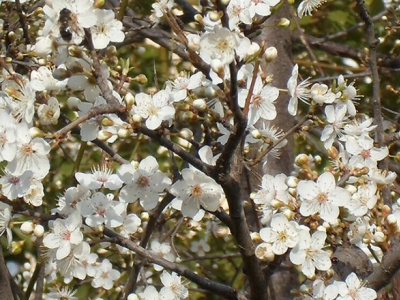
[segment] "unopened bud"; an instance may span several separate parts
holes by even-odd
[[[260,139],[262,136],[261,132],[257,129],[255,129],[251,131],[251,133],[252,137],[256,139]]]
[[[290,21],[286,18],[281,18],[276,24],[276,26],[281,27],[286,27],[290,25]]]
[[[36,224],[33,232],[36,237],[42,237],[44,234],[44,227],[42,225],[38,224],[37,225]]]
[[[260,46],[256,43],[251,43],[251,44],[247,50],[245,55],[244,56],[243,60],[246,62],[251,62],[257,59],[259,56],[261,50]]]
[[[78,110],[78,106],[81,102],[81,100],[75,97],[69,97],[67,101],[67,105],[69,108],[70,109],[75,111]]]
[[[397,226],[397,219],[395,215],[393,214],[389,214],[391,215],[388,215],[386,219],[387,223],[387,224],[392,225],[396,224]]]
[[[192,139],[193,135],[193,133],[190,129],[186,128],[183,128],[179,133],[180,136],[185,139],[188,140]]]
[[[211,21],[215,22],[219,20],[220,20],[221,16],[222,16],[221,13],[220,13],[216,11],[211,11],[208,15]]]
[[[22,223],[20,228],[21,232],[27,235],[29,235],[33,232],[34,226],[33,228],[33,223],[31,221],[27,221],[23,223]]]
[[[250,234],[251,238],[252,241],[257,243],[260,242],[261,242],[261,238],[258,232],[253,232]]]
[[[299,154],[295,159],[295,163],[301,168],[306,168],[310,165],[308,156],[305,154]]]
[[[386,205],[385,204],[382,208],[382,213],[384,217],[388,215],[390,215],[388,214],[392,211],[391,210],[390,206]]]
[[[128,129],[124,128],[120,128],[117,133],[118,135],[118,137],[123,138],[124,138],[128,137],[131,133],[132,132]]]
[[[133,95],[129,92],[125,95],[124,100],[126,104],[128,109],[129,109],[134,105],[135,101],[135,99]]]
[[[113,134],[111,132],[104,130],[100,130],[97,135],[97,138],[101,141],[105,141],[109,139]]]
[[[142,212],[140,216],[140,219],[143,221],[147,221],[149,218],[149,213],[147,212]]]
[[[286,180],[286,184],[289,186],[287,187],[294,188],[296,187],[298,182],[298,178],[297,178],[294,176],[288,176]]]
[[[99,8],[104,6],[105,2],[105,0],[94,0],[93,5],[94,8]]]
[[[386,239],[386,237],[383,232],[379,231],[377,231],[376,233],[375,231],[374,238],[375,242],[380,243],[385,241]]]
[[[210,64],[212,69],[220,78],[224,78],[224,64],[218,59],[213,59]]]
[[[207,108],[207,103],[205,99],[197,99],[193,101],[193,107],[200,112],[205,111]]]
[[[278,55],[277,49],[274,47],[268,47],[265,52],[264,55],[265,58],[267,62],[270,62],[275,59]]]
[[[140,115],[136,114],[135,113],[132,117],[133,122],[137,123],[141,123],[143,119]]]
[[[81,58],[82,58],[83,54],[82,49],[79,47],[75,45],[73,45],[68,47],[68,51],[69,55],[74,57]]]
[[[32,138],[39,137],[43,137],[45,136],[44,132],[39,129],[40,128],[35,127],[31,127],[29,130],[29,132]]]
[[[267,243],[260,243],[262,244],[258,245],[255,251],[255,255],[261,260],[268,261],[273,261],[275,257],[275,255],[272,249],[272,245],[271,245]]]
[[[197,14],[194,16],[194,20],[200,24],[203,25],[203,18],[201,14]]]
[[[181,114],[181,120],[185,122],[191,122],[196,120],[197,119],[197,115],[190,111],[186,111]]]
[[[334,146],[330,147],[328,150],[327,148],[327,153],[330,158],[334,159],[338,158],[338,156],[339,152],[338,152],[337,148],[336,148]]]
[[[147,77],[143,74],[140,74],[136,76],[131,80],[133,80],[139,83],[139,84],[143,84],[148,82],[148,81]]]

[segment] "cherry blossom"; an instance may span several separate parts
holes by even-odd
[[[335,299],[340,300],[372,300],[377,298],[377,293],[373,289],[362,286],[362,284],[355,273],[351,273],[346,278],[345,282],[335,281],[334,283],[338,288],[339,296]]]
[[[115,16],[113,11],[104,9],[98,9],[94,11],[94,12],[97,17],[97,21],[96,25],[90,28],[92,36],[93,44],[96,49],[102,49],[107,47],[110,42],[121,42],[124,40],[125,36],[122,30],[122,24],[119,20],[115,20]]]
[[[107,290],[111,289],[113,287],[114,281],[118,279],[120,276],[120,272],[117,270],[113,269],[113,267],[111,263],[108,259],[104,259],[101,264],[101,265],[96,268],[96,272],[92,281],[92,286],[96,288],[102,287],[103,288]]]
[[[144,93],[140,93],[135,96],[136,105],[132,107],[132,114],[137,114],[146,119],[145,123],[148,128],[153,130],[157,128],[161,125],[162,121],[166,121],[174,119],[175,110],[170,101],[170,95],[166,90],[162,90],[151,96]]]
[[[346,207],[348,208],[351,213],[357,217],[363,216],[368,213],[369,209],[372,209],[375,205],[377,201],[377,184],[372,182],[367,184],[358,186],[357,192],[352,195],[350,201]]]
[[[90,200],[78,202],[76,206],[78,210],[86,219],[85,221],[87,225],[92,226],[96,226],[102,224],[112,227],[116,227],[120,226],[123,222],[123,218],[121,215],[125,208],[125,204],[122,202],[111,200],[102,193],[100,192],[96,192],[91,196]]]
[[[326,271],[330,269],[331,265],[331,261],[328,253],[322,250],[325,245],[326,233],[322,231],[318,231],[314,232],[311,237],[308,227],[303,228],[303,226],[299,232],[299,243],[291,250],[290,254],[290,258],[291,262],[297,265],[301,265],[301,269],[303,274],[310,278],[314,276],[315,272],[315,269]]]
[[[317,182],[311,181],[300,181],[297,186],[297,192],[301,200],[300,213],[304,216],[309,216],[319,212],[322,219],[329,222],[334,222],[339,214],[339,206],[346,206],[350,200],[350,193],[344,189],[336,186],[333,174],[329,172],[325,172],[318,178]]]
[[[116,171],[120,177],[126,184],[120,191],[120,200],[129,203],[131,203],[139,199],[143,208],[147,210],[153,209],[158,204],[159,196],[171,183],[171,181],[165,174],[158,170],[158,164],[156,159],[152,156],[149,156],[142,160],[137,168],[136,168],[130,164],[123,165]]]
[[[253,199],[256,204],[261,204],[265,205],[270,206],[273,200],[277,200],[282,202],[288,205],[289,198],[288,191],[288,187],[285,182],[288,177],[284,174],[279,174],[275,176],[270,175],[266,174],[262,176],[261,188]]]
[[[298,232],[295,225],[293,221],[289,222],[287,218],[283,214],[279,213],[272,216],[270,227],[262,228],[260,231],[260,236],[262,240],[268,243],[271,243],[273,252],[277,255],[281,255],[285,253],[289,248],[295,247],[299,241],[299,237]]]
[[[298,102],[299,98],[302,102],[308,103],[307,101],[310,95],[310,92],[307,87],[308,87],[310,83],[306,80],[298,84],[297,82],[298,74],[298,65],[296,64],[293,68],[291,77],[289,79],[287,83],[287,87],[290,95],[291,97],[288,104],[288,112],[293,116],[297,114],[298,106]]]
[[[33,171],[24,171],[22,174],[11,172],[6,168],[4,171],[4,175],[0,178],[1,190],[3,195],[12,200],[19,197],[23,197],[29,189],[31,184],[31,180],[33,176]]]
[[[169,191],[179,200],[182,201],[181,213],[185,216],[193,218],[199,211],[201,206],[204,210],[215,211],[218,209],[220,200],[223,194],[223,190],[212,178],[193,168],[187,168],[181,171],[183,179],[173,184]]]
[[[160,291],[160,299],[171,300],[175,300],[184,299],[189,296],[188,290],[181,282],[181,277],[179,276],[174,272],[170,274],[164,270],[160,277],[161,282],[164,286]]]
[[[52,249],[56,249],[56,257],[58,261],[66,257],[70,254],[72,245],[79,245],[83,240],[83,235],[80,229],[82,225],[82,220],[81,215],[77,212],[75,212],[66,219],[55,219],[53,227],[53,232],[46,235],[43,240],[44,245],[48,248]]]
[[[273,86],[267,85],[263,85],[260,75],[256,79],[250,100],[250,103],[248,117],[248,122],[249,126],[250,126],[257,122],[261,118],[267,120],[274,120],[276,116],[276,111],[274,103],[279,95],[279,90]],[[245,107],[245,102],[248,95],[251,82],[249,80],[247,83],[248,86],[247,89],[241,89],[238,94],[238,102],[241,107]]]
[[[120,189],[123,183],[117,174],[112,174],[112,170],[108,169],[104,164],[102,167],[94,168],[92,169],[92,173],[85,173],[79,172],[75,173],[75,177],[80,184],[84,188],[93,190],[94,189],[98,189],[103,186],[108,189],[115,190]]]

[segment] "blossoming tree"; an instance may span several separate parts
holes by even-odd
[[[0,254],[1,295],[6,299],[375,299],[398,298],[400,258],[400,192],[396,179],[399,140],[396,98],[400,93],[394,76],[397,66],[396,1],[336,1],[304,0],[297,3],[275,0],[160,0],[152,1],[80,0],[12,1],[0,1],[1,70],[0,85],[0,158],[2,165],[0,181],[0,233],[3,237]]]

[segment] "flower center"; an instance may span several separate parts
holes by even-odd
[[[259,106],[262,101],[262,97],[258,94],[254,95],[252,97],[252,102],[255,106]]]
[[[360,154],[361,154],[361,156],[365,159],[370,157],[370,151],[368,150],[362,150]]]
[[[14,176],[10,176],[8,180],[9,183],[13,184],[17,184],[20,180],[18,177]]]
[[[34,152],[32,148],[32,145],[28,143],[24,144],[21,148],[21,150],[24,154],[29,155],[33,153]]]
[[[71,232],[67,230],[68,231],[63,232],[62,237],[64,240],[69,240],[71,236]]]
[[[149,178],[145,176],[141,176],[137,179],[139,180],[137,181],[139,186],[143,188],[149,185]]]
[[[191,191],[191,195],[195,196],[196,197],[201,195],[202,193],[202,189],[200,185],[196,185],[192,187]]]
[[[317,200],[319,203],[323,203],[327,201],[328,198],[326,193],[322,193],[322,192],[317,195]]]

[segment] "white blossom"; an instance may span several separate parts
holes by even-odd
[[[113,269],[111,262],[107,259],[104,259],[101,264],[101,265],[96,268],[96,272],[93,279],[91,283],[93,287],[97,288],[101,287],[107,290],[109,290],[113,287],[114,283],[114,281],[118,279],[120,276],[120,272],[117,270]]]
[[[56,259],[60,260],[67,257],[70,254],[72,245],[79,245],[83,240],[83,235],[80,229],[82,225],[82,220],[81,216],[77,211],[65,219],[55,219],[53,227],[53,232],[46,235],[43,240],[43,244],[48,248],[52,249],[56,249]]]
[[[120,177],[126,184],[120,191],[120,200],[121,200],[127,203],[131,203],[139,199],[141,204],[144,209],[149,210],[153,209],[158,203],[160,194],[171,184],[171,181],[165,174],[158,170],[158,161],[152,156],[148,156],[140,162],[139,166],[136,168],[130,164],[123,165],[116,171]]]
[[[262,228],[260,231],[260,236],[262,240],[268,243],[271,243],[273,252],[277,255],[281,255],[285,253],[289,248],[295,247],[299,241],[299,237],[298,232],[295,225],[293,221],[289,222],[287,218],[283,214],[279,213],[272,216],[270,227]]]
[[[115,19],[114,11],[103,9],[98,9],[94,11],[97,17],[97,21],[96,25],[90,28],[92,36],[93,44],[96,49],[102,49],[107,47],[110,42],[121,42],[124,40],[125,36],[122,30],[122,23]]]
[[[137,114],[146,119],[145,123],[148,128],[152,130],[157,129],[161,125],[162,121],[173,120],[175,112],[175,108],[171,105],[170,100],[170,94],[166,90],[162,90],[151,96],[144,93],[140,93],[135,96],[136,105],[132,107],[132,114]]]
[[[316,183],[313,181],[300,181],[297,186],[297,192],[301,200],[300,213],[304,216],[309,216],[319,212],[322,219],[329,222],[334,222],[339,214],[339,206],[344,206],[348,204],[350,200],[350,193],[344,189],[336,186],[335,179],[331,172],[326,172],[320,175]]]
[[[164,286],[160,291],[160,299],[171,300],[175,300],[184,299],[189,296],[188,290],[181,282],[181,277],[179,276],[174,272],[173,271],[170,275],[168,272],[164,271],[163,272],[160,277],[161,282]]]
[[[185,216],[193,218],[199,211],[201,206],[204,210],[215,211],[218,209],[220,200],[223,194],[223,191],[220,185],[215,182],[212,178],[193,168],[187,168],[182,170],[182,175],[183,179],[173,184],[170,191],[177,199],[182,201],[181,213]]]
[[[290,254],[290,258],[291,262],[297,265],[301,265],[301,269],[303,274],[310,278],[314,276],[315,272],[315,269],[326,271],[330,269],[331,265],[331,261],[327,252],[322,250],[325,245],[326,233],[322,231],[318,231],[314,232],[311,237],[308,227],[302,228],[299,232],[299,243],[291,250]]]

